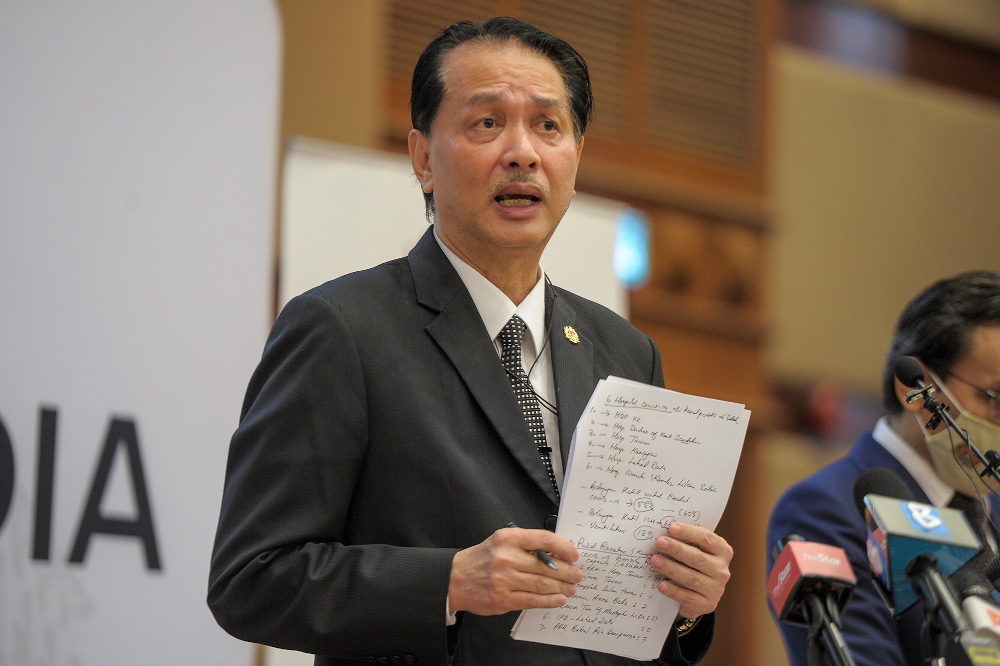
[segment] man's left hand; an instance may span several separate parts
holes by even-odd
[[[658,591],[680,603],[679,616],[687,618],[695,618],[715,610],[722,596],[730,576],[729,565],[733,556],[733,549],[723,538],[704,528],[693,525],[675,522],[670,526],[668,535],[657,539],[656,546],[659,552],[651,557],[651,567],[667,578],[658,584]]]

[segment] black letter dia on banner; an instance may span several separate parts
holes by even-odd
[[[1,531],[11,505],[15,475],[13,450],[11,442],[2,420],[0,418],[0,531]]]
[[[81,564],[84,560],[91,535],[97,533],[135,537],[141,539],[145,547],[147,569],[161,570],[150,505],[139,448],[135,424],[132,420],[113,419],[109,427],[105,443],[81,520],[69,561]],[[100,504],[107,488],[115,452],[119,445],[124,445],[127,453],[130,473],[138,514],[135,520],[112,518],[101,515]]]

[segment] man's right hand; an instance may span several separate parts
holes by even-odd
[[[576,593],[576,584],[583,579],[582,571],[571,563],[579,560],[579,553],[570,541],[547,530],[504,528],[498,530],[480,544],[458,552],[453,559],[449,589],[449,607],[452,612],[465,611],[480,615],[493,615],[532,608],[555,608],[564,605],[568,597]],[[553,554],[559,570],[552,569],[534,555],[534,550],[543,550]]]

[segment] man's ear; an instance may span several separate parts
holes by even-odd
[[[425,134],[419,130],[413,129],[408,136],[408,148],[414,173],[421,186],[422,191],[428,194],[433,191],[433,180],[430,155],[430,144]]]
[[[894,386],[896,397],[904,410],[912,413],[916,413],[920,411],[923,404],[923,400],[917,400],[910,404],[907,404],[906,394],[913,389],[909,388],[902,384],[899,379],[894,377]],[[923,370],[925,384],[931,383],[927,369],[922,362],[914,357],[920,365]]]
[[[581,136],[577,148],[577,167],[579,166],[580,158],[581,160],[584,141],[585,136]],[[575,197],[576,191],[574,188],[570,197]]]

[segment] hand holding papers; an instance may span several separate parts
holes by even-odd
[[[659,656],[680,605],[656,590],[662,576],[650,567],[650,558],[656,551],[655,541],[676,521],[715,530],[730,493],[750,414],[742,405],[684,394],[612,377],[599,383],[575,430],[571,444],[556,532],[574,543],[582,556],[577,563],[586,576],[577,586],[577,594],[559,609],[532,609],[522,613],[512,632],[513,638],[607,652],[645,661]]]

